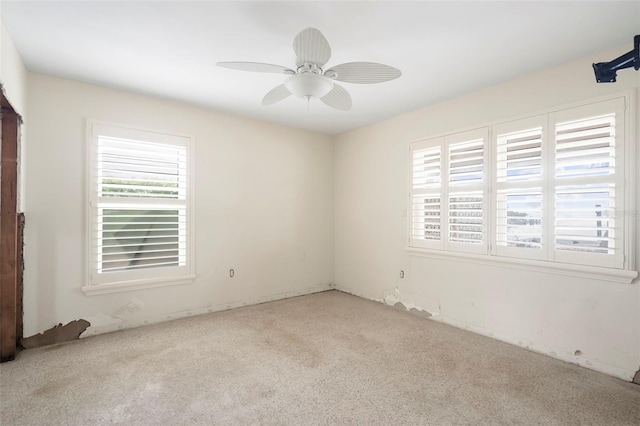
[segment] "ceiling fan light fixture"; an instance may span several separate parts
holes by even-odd
[[[217,66],[245,71],[285,74],[289,76],[283,83],[274,88],[265,95],[262,100],[262,105],[270,105],[283,100],[292,95],[306,99],[309,105],[311,98],[316,98],[328,106],[343,111],[349,111],[352,106],[352,99],[348,92],[339,84],[333,81],[362,84],[381,83],[395,79],[401,76],[400,70],[387,65],[370,62],[352,62],[336,65],[326,70],[323,68],[330,58],[331,54],[331,47],[320,31],[314,28],[306,28],[294,38],[293,49],[296,56],[296,66],[295,70],[279,65],[251,62],[218,62]]]
[[[285,87],[294,95],[303,98],[309,99],[310,97],[321,98],[330,92],[334,86],[332,81],[326,77],[313,73],[303,73],[290,76],[284,83]]]

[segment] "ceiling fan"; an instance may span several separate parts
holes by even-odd
[[[379,83],[395,79],[401,76],[401,72],[397,69],[387,65],[370,62],[351,62],[333,66],[326,70],[322,68],[327,62],[331,55],[330,45],[320,31],[314,28],[306,28],[295,37],[293,44],[293,49],[296,55],[296,70],[282,66],[264,63],[248,62],[217,62],[218,66],[232,69],[255,72],[274,73],[281,73],[289,76],[284,82],[267,93],[262,100],[262,105],[270,105],[283,100],[291,95],[306,98],[309,103],[311,98],[317,98],[330,107],[345,111],[351,109],[352,101],[348,92],[334,81],[363,84]]]

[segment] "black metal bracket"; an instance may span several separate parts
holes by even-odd
[[[640,35],[636,35],[634,38],[634,49],[631,51],[609,62],[594,63],[593,67],[597,83],[610,82],[616,82],[617,71],[623,69],[633,67],[636,71],[640,69]]]

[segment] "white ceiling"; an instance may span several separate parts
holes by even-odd
[[[2,0],[0,14],[28,70],[186,102],[218,110],[331,134],[336,134],[492,85],[525,74],[624,44],[631,50],[633,36],[640,33],[640,1],[492,2],[484,1],[462,2],[334,1],[260,2],[182,1],[16,1]],[[242,72],[216,67],[217,61],[256,61],[294,67],[293,38],[305,27],[319,28],[332,46],[332,57],[325,67],[351,61],[379,62],[399,68],[404,73],[399,79],[375,85],[341,84],[352,94],[353,106],[349,112],[334,110],[318,101],[312,101],[309,110],[304,99],[291,97],[275,105],[263,106],[260,101],[268,91],[283,82],[285,75]]]

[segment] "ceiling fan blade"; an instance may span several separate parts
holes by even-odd
[[[350,110],[352,106],[352,101],[351,97],[347,91],[342,87],[334,83],[334,88],[326,95],[319,99],[322,101],[322,102],[331,107],[335,108],[339,110],[346,111]]]
[[[328,42],[319,30],[312,28],[307,28],[299,33],[294,40],[293,47],[295,53],[297,57],[296,64],[298,67],[302,65],[306,62],[310,62],[322,67],[329,59],[331,55],[331,49]]]
[[[401,76],[401,71],[390,66],[382,64],[369,62],[350,62],[331,67],[329,70],[325,71],[324,75],[335,80],[351,83],[365,84],[380,83],[395,79]]]
[[[276,87],[266,94],[263,99],[262,102],[263,105],[270,105],[283,100],[290,96],[291,94],[287,88],[283,84]]]
[[[282,66],[271,64],[252,62],[217,62],[216,65],[222,67],[237,70],[248,71],[252,72],[275,73],[294,74],[296,73],[292,70]]]

